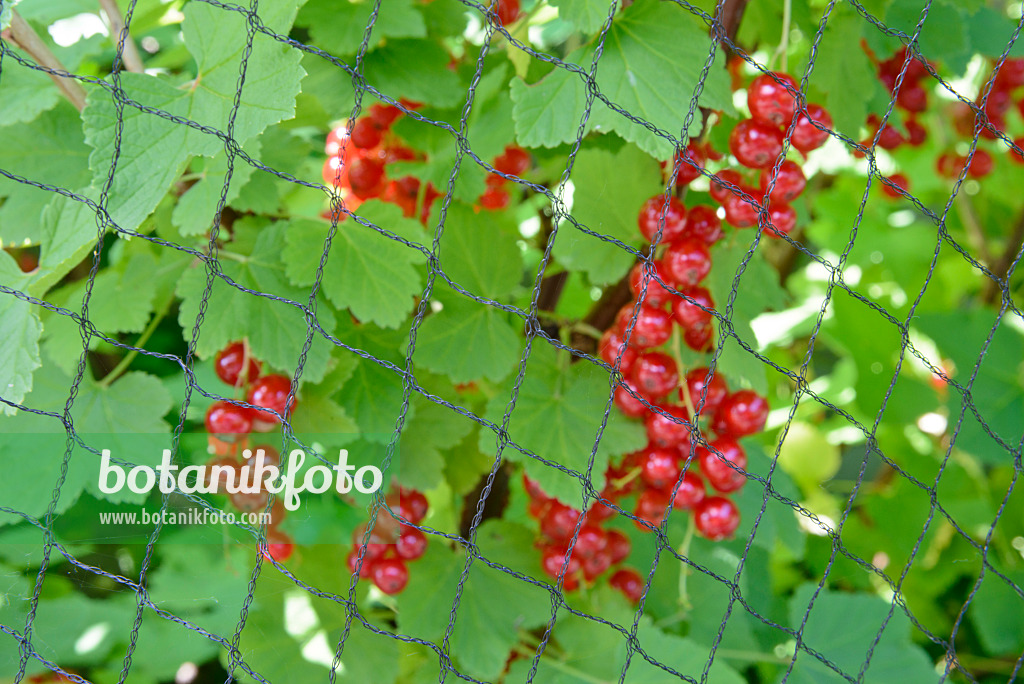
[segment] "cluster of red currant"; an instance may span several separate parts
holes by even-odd
[[[1015,106],[1022,118],[1024,115],[1024,58],[1011,58],[1005,60],[995,75],[990,72],[983,81],[984,85],[992,81],[992,87],[982,107],[981,92],[976,103],[983,111],[988,122],[998,131],[1006,131],[1008,127],[1007,117]],[[953,125],[957,133],[968,140],[973,139],[976,116],[973,110],[966,104],[958,101],[953,106]],[[975,150],[968,169],[968,176],[975,178],[980,178],[992,172],[996,160],[990,152],[979,146]],[[958,177],[967,161],[965,156],[947,152],[937,159],[937,169],[941,175],[951,178]],[[995,140],[999,138],[996,132],[984,126],[980,132],[980,139]],[[1024,163],[1024,158],[1010,147],[1009,158],[1016,163]],[[1024,147],[1024,136],[1017,136],[1012,140],[1018,148]]]
[[[421,492],[402,487],[396,492],[391,492],[385,499],[388,508],[381,508],[363,552],[362,565],[358,567],[360,579],[370,579],[377,588],[389,596],[399,593],[406,587],[409,577],[407,563],[421,558],[427,550],[428,542],[425,534],[416,527],[401,522],[391,514],[392,510],[413,525],[417,525],[427,516],[429,502]],[[347,565],[351,573],[356,573],[359,554],[367,528],[364,523],[353,531],[352,540],[354,547],[347,556]]]
[[[532,162],[529,152],[515,145],[510,145],[505,148],[504,152],[493,160],[493,165],[495,169],[505,174],[513,176],[522,176],[531,166]],[[486,182],[487,188],[478,200],[481,207],[490,210],[498,210],[506,208],[510,201],[510,194],[505,188],[507,181],[505,177],[492,173],[487,176]]]

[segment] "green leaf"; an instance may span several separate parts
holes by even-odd
[[[890,603],[876,596],[843,593],[826,589],[819,593],[803,631],[805,643],[830,660],[849,676],[856,677],[864,662],[869,647],[876,642],[880,628],[889,611]],[[922,684],[939,681],[928,654],[910,641],[910,622],[903,610],[896,606],[892,617],[876,646],[865,681],[898,682],[905,684]],[[800,684],[821,684],[845,681],[840,675],[806,652],[800,652],[788,681]],[[790,627],[800,626],[816,585],[806,584],[797,589],[790,603]]]
[[[447,215],[439,252],[441,267],[452,280],[473,294],[493,299],[504,297],[512,293],[519,286],[523,276],[523,262],[517,243],[516,226],[509,216],[496,212],[476,212],[466,204],[452,203]]]
[[[360,358],[351,377],[340,390],[339,403],[357,424],[364,439],[376,442],[387,442],[393,435],[403,400],[404,392],[402,378],[391,370],[383,367],[376,363]],[[407,421],[413,418],[415,411],[415,403],[408,408]]]
[[[509,652],[519,639],[518,629],[529,629],[544,623],[550,614],[550,602],[546,592],[476,560],[471,567],[463,589],[451,642],[451,651],[465,673],[489,681],[499,677]],[[426,554],[417,564],[417,572],[411,573],[409,585],[399,598],[398,620],[401,632],[440,643],[448,623],[458,581],[465,563],[465,554],[451,551],[442,544],[432,543]],[[537,553],[528,543],[516,547],[521,556]]]
[[[294,306],[242,291],[216,277],[197,346],[199,356],[205,358],[215,354],[230,342],[247,337],[254,355],[276,370],[289,373],[294,370],[306,338],[307,326],[304,314]],[[224,273],[242,287],[291,300],[306,305],[310,289],[290,286],[285,279],[285,268],[281,261],[281,246],[285,240],[283,223],[261,226],[247,220],[236,222],[233,228],[235,239],[255,239],[251,252],[234,259],[221,257],[220,263]],[[197,264],[185,271],[178,284],[177,293],[182,299],[178,319],[187,339],[191,336],[206,284],[207,273],[202,264]],[[314,383],[324,378],[331,345],[315,332],[302,379]],[[317,313],[319,321],[325,330],[334,330],[335,318],[329,307],[320,306]]]
[[[446,407],[422,398],[417,398],[415,416],[407,422],[400,439],[399,450],[401,460],[399,472],[396,477],[402,485],[422,491],[431,490],[443,481],[447,452],[461,442],[470,432],[475,424],[472,420]]]
[[[172,224],[177,227],[182,236],[204,235],[209,231],[224,187],[228,166],[226,154],[218,153],[211,160],[201,159],[193,162],[193,168],[200,166],[200,177],[178,200],[172,213]],[[256,169],[240,159],[235,158],[226,200],[229,204],[238,197],[241,190],[252,178]],[[258,141],[247,146],[247,153],[258,159],[260,148]]]
[[[1004,580],[989,571],[968,609],[968,616],[978,633],[987,653],[993,656],[1010,655],[1016,657],[1024,647],[1024,611],[1021,611],[1021,600],[1018,594],[1011,589]],[[1007,577],[1019,587],[1024,583],[1024,571],[1010,572]]]
[[[0,339],[4,340],[0,353],[0,394],[5,400],[20,404],[32,389],[34,371],[41,365],[38,343],[42,328],[38,315],[32,305],[10,294],[0,293]],[[14,410],[5,404],[1,413],[9,413]],[[5,254],[4,262],[11,261]]]
[[[450,107],[460,102],[465,96],[457,76],[446,68],[451,58],[445,49],[433,41],[410,39],[388,41],[386,45],[368,54],[364,62],[364,74],[366,82],[394,98],[403,97],[430,105],[441,107]]]
[[[345,0],[309,0],[299,13],[296,24],[308,28],[314,45],[337,56],[355,54],[361,45],[374,5],[372,0],[355,1]],[[370,49],[386,38],[418,38],[426,35],[426,28],[422,17],[412,0],[389,0],[387,6],[382,6],[374,22],[369,44]]]
[[[359,321],[372,322],[384,327],[397,327],[407,318],[414,305],[413,298],[422,292],[423,283],[420,271],[414,266],[424,260],[421,253],[353,220],[349,219],[339,225],[333,239],[328,260],[322,277],[322,290],[330,301],[340,308],[348,308]],[[290,282],[303,286],[312,286],[330,225],[322,221],[298,219],[287,223],[283,257]],[[374,204],[358,212],[380,227],[398,233],[416,223],[401,217],[401,210],[393,205]]]
[[[185,7],[182,27],[185,43],[198,65],[198,76],[188,87],[178,88],[154,76],[128,73],[122,74],[121,85],[129,97],[145,105],[222,130],[227,127],[238,85],[239,63],[245,51],[247,27],[244,14],[225,11],[203,3],[191,3]],[[124,108],[119,162],[111,191],[110,213],[122,228],[134,229],[152,212],[193,155],[211,156],[224,149],[219,138],[129,107]],[[259,34],[246,67],[246,78],[232,132],[235,140],[250,140],[270,125],[292,116],[303,73],[299,52]],[[117,123],[116,109],[106,91],[95,89],[90,95],[83,116],[87,141],[94,150],[90,161],[97,187],[106,180],[114,150],[114,134]],[[272,30],[288,32],[299,0],[289,0],[261,9],[260,18]]]
[[[21,0],[10,0],[9,2],[5,2],[2,10],[0,10],[0,30],[6,30],[10,25],[13,9]]]
[[[563,353],[557,353],[548,345],[535,341],[526,373],[508,428],[510,440],[548,460],[585,475],[591,453],[610,393],[609,378],[606,372],[586,362],[567,364]],[[592,473],[598,481],[603,475],[609,458],[642,448],[647,440],[642,424],[627,419],[613,409],[595,457]],[[551,496],[573,505],[581,501],[582,487],[578,480],[519,452],[512,448],[505,448],[502,457],[524,464],[527,473]],[[485,417],[499,426],[509,401],[507,380],[487,405]],[[484,453],[495,454],[496,437],[491,430],[485,429],[480,432],[480,448]]]
[[[832,116],[836,130],[856,140],[860,139],[860,130],[868,113],[868,104],[878,87],[875,67],[863,50],[850,48],[859,44],[863,30],[875,32],[875,28],[865,24],[862,18],[851,11],[842,11],[831,18],[826,27],[815,62],[809,85],[825,96],[824,104]]]
[[[617,153],[600,149],[584,149],[578,154],[571,177],[575,187],[572,216],[589,230],[617,239],[629,245],[640,248],[642,239],[637,228],[637,216],[643,203],[658,191],[661,175],[657,162],[632,145],[624,145]],[[620,247],[583,233],[567,221],[561,221],[553,252],[561,264],[572,270],[585,272],[592,283],[602,285],[618,281],[629,269],[636,259]],[[630,169],[629,173],[622,174],[621,169]]]
[[[444,309],[431,315],[424,320],[417,339],[415,361],[417,365],[447,376],[455,383],[463,383],[486,378],[493,381],[501,381],[515,368],[521,351],[522,343],[519,334],[508,322],[508,315],[485,304],[474,302],[453,293],[451,299],[445,298]]]
[[[33,121],[42,112],[53,109],[60,100],[61,95],[52,80],[47,74],[21,66],[8,56],[3,63],[3,79],[4,97],[0,104],[0,126]],[[9,51],[24,57],[22,52],[9,47]],[[4,14],[8,12],[11,3],[4,2]]]
[[[918,43],[922,52],[929,60],[941,62],[945,68],[958,75],[964,73],[973,51],[970,44],[968,27],[972,20],[968,18],[962,7],[962,0],[953,0],[953,2],[937,2],[930,6],[927,18],[918,37]],[[894,2],[888,9],[883,20],[888,27],[913,35],[922,13],[922,7],[914,7],[912,2]],[[893,41],[893,52],[898,44]]]
[[[680,134],[711,46],[705,27],[698,19],[681,8],[654,0],[642,0],[626,8],[611,26],[597,72],[597,82],[603,94],[624,110],[649,122],[673,136]],[[513,82],[512,93],[517,136],[524,145],[550,147],[575,140],[583,111],[585,90],[579,76],[562,69],[557,69],[541,81],[542,86],[526,86],[518,81]],[[594,130],[612,130],[656,157],[668,159],[674,150],[670,143],[599,103],[595,105],[591,125]],[[701,106],[733,113],[728,76],[717,59],[709,72],[699,99]],[[589,49],[580,54],[569,55],[569,59],[581,65],[590,65]],[[692,117],[690,130],[695,133],[702,124],[700,115]]]
[[[551,4],[557,7],[559,11],[559,18],[570,22],[576,29],[585,33],[597,33],[608,19],[610,3],[600,0],[554,0]]]

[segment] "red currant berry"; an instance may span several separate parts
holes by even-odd
[[[706,494],[705,486],[702,478],[694,471],[688,470],[684,475],[673,500],[673,507],[682,510],[687,510],[691,509],[701,502],[705,498]]]
[[[757,225],[758,221],[758,209],[753,203],[742,198],[736,195],[731,195],[724,200],[723,205],[725,212],[725,217],[727,222],[737,228],[745,228]],[[748,188],[744,188],[745,192],[753,197],[754,191]]]
[[[544,572],[552,579],[557,579],[562,573],[564,567],[566,580],[580,569],[580,560],[574,555],[568,557],[568,562],[566,565],[566,559],[568,555],[567,547],[563,545],[551,545],[543,547],[542,552],[541,561]]]
[[[520,0],[497,0],[497,14],[501,25],[507,27],[516,21],[520,15]]]
[[[272,424],[280,423],[279,415],[284,416],[291,386],[290,378],[275,373],[258,378],[249,390],[247,402],[267,410],[256,415],[257,420]],[[293,397],[291,404],[293,410],[296,403]]]
[[[713,334],[713,328],[710,326],[700,328],[691,328],[684,331],[683,336],[683,341],[690,349],[700,352],[709,351]]]
[[[587,524],[581,527],[577,536],[576,542],[573,548],[573,553],[578,555],[584,559],[590,558],[604,551],[607,545],[607,536],[603,529],[596,526]]]
[[[882,192],[889,197],[894,198],[898,198],[903,195],[896,189],[897,188],[906,192],[909,186],[909,181],[904,174],[897,173],[892,175],[888,179],[895,188],[885,183],[882,184]]]
[[[759,432],[764,428],[769,410],[769,406],[767,400],[751,390],[741,390],[729,395],[723,400],[715,414],[712,427],[719,436],[741,437]]]
[[[833,120],[825,108],[816,104],[808,104],[807,108],[801,112],[791,138],[792,146],[805,154],[823,145],[828,138],[833,125]]]
[[[386,179],[383,161],[367,157],[361,157],[352,161],[348,169],[348,175],[349,183],[353,193],[359,198],[364,200],[376,197],[382,193],[386,185]]]
[[[770,224],[765,226],[763,230],[764,234],[770,237],[781,237],[781,235],[788,235],[796,227],[797,217],[796,211],[789,204],[774,204],[769,207],[769,216]]]
[[[531,500],[528,506],[528,514],[535,519],[539,520],[544,517],[550,509],[554,501],[553,499],[545,498],[530,499]]]
[[[678,463],[678,451],[674,449],[662,448],[647,448],[645,452],[645,456],[641,466],[641,478],[647,486],[655,489],[664,490],[670,489],[674,485],[680,474]]]
[[[654,272],[647,282],[646,291],[642,299],[643,303],[653,307],[661,307],[672,298],[671,292],[665,289],[655,276],[665,282],[662,272],[662,263],[659,259],[652,264]],[[642,284],[644,269],[644,261],[635,265],[630,273],[630,287],[635,299],[641,299]]]
[[[617,357],[621,354],[621,359],[619,369],[623,374],[628,376],[639,353],[636,349],[624,345],[621,334],[618,329],[613,327],[605,332],[599,343],[599,355],[610,366],[614,366]]]
[[[984,110],[989,119],[1001,117],[1008,113],[1013,106],[1014,102],[1013,93],[1008,90],[994,88],[989,94],[984,106]]]
[[[706,162],[706,153],[702,148],[691,141],[683,151],[676,153],[676,159],[678,170],[676,181],[676,186],[683,186],[688,184],[701,175],[701,170],[705,168]]]
[[[1007,58],[1002,64],[996,76],[995,83],[995,87],[1003,89],[1013,89],[1024,85],[1024,58]]]
[[[649,410],[647,406],[626,389],[623,385],[628,386],[636,395],[643,396],[631,383],[625,381],[616,388],[614,394],[614,403],[625,416],[633,418],[637,418],[646,414]]]
[[[724,497],[714,496],[706,498],[694,507],[695,524],[699,533],[713,541],[725,539],[732,536],[739,527],[740,519],[740,514],[738,509],[732,501]]]
[[[614,573],[609,580],[610,585],[624,594],[628,600],[634,603],[638,603],[643,595],[645,586],[644,580],[637,571],[631,568],[622,568]]]
[[[965,160],[952,152],[947,152],[940,155],[936,161],[936,169],[939,175],[948,178],[953,178],[958,176]]]
[[[399,559],[390,559],[386,558],[375,561],[372,566],[371,575],[373,583],[384,593],[390,595],[398,594],[407,586],[409,578],[408,570],[405,562]]]
[[[634,384],[645,396],[662,397],[678,386],[679,376],[676,362],[670,355],[655,351],[647,351],[640,355],[633,367],[630,378]]]
[[[685,296],[677,299],[674,303],[672,309],[674,318],[684,331],[694,329],[702,329],[710,326],[714,315],[707,310],[713,310],[714,304],[709,291],[702,287],[696,286],[683,289],[680,293]]]
[[[667,284],[677,289],[695,285],[701,281],[711,271],[711,256],[706,244],[695,239],[684,238],[671,243],[663,255],[662,260]]]
[[[968,168],[968,176],[974,178],[981,178],[991,173],[994,167],[994,161],[991,155],[987,150],[981,149],[976,149],[974,155]]]
[[[774,169],[763,169],[760,175],[760,187],[762,195],[766,193],[773,177],[775,181],[769,196],[773,202],[787,203],[798,197],[804,190],[806,186],[806,179],[799,164],[791,160],[785,160],[780,166],[777,173],[773,173]]]
[[[531,167],[531,158],[529,153],[522,148],[515,145],[507,146],[502,154],[495,158],[494,163],[494,168],[499,171],[507,175],[520,176],[526,172]]]
[[[219,401],[211,405],[207,411],[205,418],[205,425],[208,432],[212,434],[247,434],[252,431],[253,419],[252,410],[223,401]]]
[[[670,501],[669,495],[661,490],[651,489],[645,489],[637,499],[634,515],[638,520],[633,523],[641,530],[649,530],[645,523],[656,527],[660,526],[665,517]]]
[[[574,533],[577,522],[580,517],[580,511],[559,502],[555,502],[540,523],[540,529],[542,534],[555,543],[568,543]]]
[[[233,506],[240,511],[247,513],[253,513],[265,510],[269,497],[269,492],[262,490],[251,492],[240,491],[233,493],[229,492],[228,497]]]
[[[494,211],[501,210],[507,208],[510,202],[510,196],[507,190],[497,187],[488,187],[485,191],[479,198],[480,206],[487,210]]]
[[[705,367],[697,367],[688,372],[685,377],[686,387],[695,409],[703,399],[702,411],[704,415],[710,414],[717,409],[728,394],[728,390],[726,382],[720,374],[713,375],[710,381],[706,381],[709,369]]]
[[[1017,148],[1010,148],[1008,152],[1012,161],[1018,164],[1024,164],[1024,155],[1020,152],[1024,150],[1024,135],[1013,139],[1013,143]]]
[[[721,223],[714,208],[706,205],[698,205],[691,208],[688,215],[685,235],[690,238],[697,239],[707,245],[712,245],[722,238],[723,234]]]
[[[358,119],[353,127],[351,135],[351,142],[355,147],[363,149],[369,149],[378,147],[382,141],[383,133],[383,129],[378,122],[371,117],[362,117]]]
[[[720,438],[710,443],[711,447],[718,451],[720,455],[702,446],[697,448],[697,456],[701,472],[714,489],[723,493],[733,492],[741,488],[747,482],[744,474],[747,464],[747,458],[744,450],[735,440],[728,438]],[[731,468],[730,463],[737,469]]]
[[[671,242],[682,235],[686,226],[686,208],[679,200],[674,197],[669,198],[668,206],[666,211],[665,195],[656,195],[643,202],[638,218],[638,224],[640,232],[649,242],[653,242],[659,228],[663,228],[660,243]]]
[[[654,445],[664,447],[676,447],[689,441],[691,429],[690,418],[688,411],[684,406],[676,405],[665,405],[660,407],[663,413],[651,412],[645,417],[645,425],[649,441]]]
[[[260,372],[261,365],[253,356],[247,345],[243,342],[233,342],[220,351],[215,357],[214,366],[216,375],[224,382],[232,386],[241,386],[257,378]]]
[[[333,157],[337,156],[343,145],[349,136],[348,132],[345,126],[338,126],[330,131],[326,137],[325,152],[329,157]],[[351,148],[351,144],[345,145],[346,149]]]
[[[795,80],[787,74],[775,72],[760,75],[753,80],[748,89],[748,106],[753,118],[777,126],[788,126],[792,119],[797,106],[796,99],[786,86],[795,91],[799,91],[799,86]]]
[[[612,564],[610,555],[606,552],[601,552],[584,559],[581,566],[583,577],[588,582],[592,582],[605,572]]]
[[[359,567],[359,579],[371,579],[374,562],[368,555],[363,558],[361,567]],[[354,549],[346,556],[346,563],[350,573],[355,573],[357,568],[358,558],[358,549]]]
[[[672,323],[672,317],[667,311],[645,305],[640,306],[637,317],[629,338],[629,343],[639,349],[643,349],[662,345],[671,337]],[[620,334],[624,335],[633,315],[633,304],[628,304],[620,310],[617,319]]]
[[[878,140],[877,145],[883,149],[890,150],[896,149],[906,141],[903,135],[892,125],[887,123],[881,130],[880,134],[878,134]]]
[[[546,494],[537,481],[532,479],[524,471],[522,474],[522,480],[525,492],[532,499],[544,499],[548,498]]]
[[[426,551],[428,543],[426,536],[421,530],[411,527],[403,526],[398,539],[395,545],[396,555],[405,560],[415,560],[423,556]]]
[[[372,104],[368,111],[369,117],[373,119],[381,129],[388,129],[396,120],[405,114],[396,106],[379,103]]]
[[[730,135],[729,144],[730,151],[743,166],[759,169],[769,167],[777,160],[783,149],[783,133],[777,128],[763,121],[752,119],[747,119],[738,123]]]
[[[912,119],[908,119],[905,123],[905,127],[907,131],[907,141],[912,146],[919,146],[926,142],[928,133],[926,128],[916,120]]]
[[[626,559],[629,555],[631,551],[631,543],[628,537],[622,532],[614,529],[607,531],[607,550],[613,565]]]
[[[401,488],[399,495],[399,506],[402,513],[402,516],[414,524],[418,524],[423,521],[427,514],[429,509],[429,504],[425,495],[417,490]],[[389,503],[389,507],[394,508],[393,505]]]
[[[741,189],[744,187],[744,180],[742,175],[737,171],[733,169],[723,169],[717,173],[710,183],[709,192],[712,198],[720,203],[724,202],[726,198],[734,195],[735,191],[725,184],[726,183]]]
[[[289,535],[281,531],[272,529],[267,531],[265,544],[261,552],[266,560],[273,560],[279,563],[285,562],[292,556],[294,549],[294,545]]]
[[[914,82],[909,83],[905,80],[901,87],[896,99],[896,104],[908,112],[915,113],[924,112],[927,108],[928,98],[926,89],[918,83]]]

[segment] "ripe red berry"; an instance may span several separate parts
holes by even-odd
[[[996,87],[1010,89],[1016,88],[1024,85],[1024,58],[1007,58],[1002,64],[996,76]]]
[[[379,146],[382,140],[383,134],[383,129],[377,121],[371,117],[360,117],[353,127],[351,135],[351,143],[356,147],[362,149],[371,149]]]
[[[373,583],[385,594],[392,595],[400,593],[408,585],[409,575],[405,562],[399,559],[384,558],[375,561],[372,566],[371,575]]]
[[[727,183],[738,188],[743,188],[744,184],[743,176],[736,170],[727,168],[718,172],[714,178],[719,179],[710,181],[709,193],[713,199],[721,203],[725,201],[727,197],[733,196],[735,192],[723,183]]]
[[[642,522],[645,522],[655,527],[660,526],[666,515],[670,500],[668,494],[658,489],[645,489],[637,499],[634,516],[640,520],[633,523],[641,530],[649,530]]]
[[[791,138],[792,146],[805,154],[823,145],[828,138],[833,125],[833,120],[825,108],[817,104],[808,104],[805,110],[801,112]],[[816,123],[826,130],[818,128],[815,124]]]
[[[213,403],[206,412],[205,421],[205,427],[210,434],[247,434],[252,431],[253,419],[252,410],[223,401]]]
[[[662,263],[659,259],[652,264],[654,272],[647,280],[646,291],[642,299],[643,303],[653,307],[660,307],[672,299],[673,295],[655,277],[660,278],[662,282],[666,282],[663,273]],[[645,262],[638,262],[630,272],[630,287],[635,299],[641,299],[642,284]]]
[[[904,124],[907,131],[907,141],[912,146],[919,146],[926,142],[928,133],[926,128],[915,119],[907,119]]]
[[[691,141],[683,151],[677,152],[675,157],[678,168],[678,172],[676,178],[676,186],[683,186],[688,184],[701,175],[700,171],[705,168],[707,156],[703,148]]]
[[[233,342],[220,351],[215,357],[214,366],[216,375],[224,382],[232,386],[241,386],[257,378],[260,372],[261,365],[253,356],[247,345],[243,342]]]
[[[718,454],[702,445],[697,448],[697,457],[701,472],[714,489],[723,493],[733,492],[741,488],[747,482],[744,474],[747,464],[747,458],[744,450],[735,440],[728,438],[719,438],[709,444],[720,453]],[[730,463],[739,470],[730,467]]]
[[[628,386],[636,395],[643,396],[629,381],[623,381],[623,383],[616,387],[614,394],[614,403],[625,416],[633,418],[637,418],[646,414],[649,410],[645,404],[640,401],[622,385]]]
[[[571,539],[580,516],[580,511],[556,501],[540,522],[540,532],[553,542],[561,544],[566,543]]]
[[[883,149],[890,150],[896,149],[905,142],[905,137],[895,127],[890,124],[886,123],[878,136],[878,140],[877,145]],[[869,145],[871,141],[867,141]]]
[[[710,381],[706,380],[709,370],[705,367],[699,367],[691,370],[685,375],[686,388],[695,409],[703,398],[703,403],[701,411],[702,415],[709,415],[717,409],[728,394],[727,384],[721,374],[714,374]],[[682,387],[680,392],[682,396]]]
[[[429,504],[424,494],[416,490],[401,488],[399,493],[390,493],[385,500],[389,508],[398,512],[404,518],[413,524],[419,524],[426,516],[429,508]]]
[[[645,418],[645,426],[649,442],[655,446],[668,447],[675,447],[688,442],[690,437],[691,427],[689,414],[685,406],[675,405],[664,405],[660,407],[663,413],[651,411]]]
[[[762,430],[765,424],[769,410],[768,401],[752,390],[740,390],[729,395],[723,400],[715,414],[712,425],[715,432],[720,436],[740,437],[756,433]]]
[[[707,327],[711,324],[714,315],[705,309],[713,310],[714,304],[709,291],[702,287],[696,286],[680,290],[683,297],[676,299],[672,306],[673,315],[676,321],[684,330],[699,329]]]
[[[797,217],[796,211],[789,204],[772,204],[769,208],[769,215],[770,225],[765,225],[763,230],[764,234],[770,237],[781,237],[781,235],[788,235],[796,227]]]
[[[755,226],[758,222],[758,208],[752,203],[744,199],[737,195],[731,195],[724,200],[723,205],[725,212],[725,217],[727,222],[737,228],[743,228]],[[751,189],[745,188],[744,190],[750,195],[756,199],[756,193]]]
[[[338,126],[330,131],[326,137],[325,148],[325,153],[330,157],[337,156],[343,144],[349,137],[346,126]],[[352,145],[346,145],[345,148],[350,148]]]
[[[905,175],[900,173],[896,173],[889,177],[888,179],[892,184],[906,192],[909,186],[909,181]],[[896,189],[884,183],[881,186],[884,194],[892,198],[898,198],[902,196]]]
[[[498,187],[488,187],[483,194],[480,195],[479,200],[480,206],[487,210],[494,211],[501,210],[507,208],[510,202],[510,195],[506,189]]]
[[[577,536],[575,545],[573,547],[573,553],[578,555],[583,559],[591,558],[601,553],[606,549],[608,540],[605,531],[594,525],[587,524],[581,527]]]
[[[500,23],[506,27],[514,23],[520,14],[520,0],[497,0],[497,13]]]
[[[396,555],[405,560],[415,560],[423,556],[426,551],[428,544],[426,536],[423,532],[416,528],[403,526],[395,545]]]
[[[706,205],[698,205],[691,208],[688,214],[685,236],[704,242],[708,246],[712,245],[722,238],[723,234],[721,223],[714,208]]]
[[[337,188],[338,187],[348,188],[347,168],[341,157],[335,156],[329,156],[325,161],[322,170],[322,175],[325,185]]]
[[[947,152],[940,155],[936,161],[936,169],[939,175],[948,178],[953,178],[958,176],[965,160],[954,153]]]
[[[707,326],[702,328],[691,328],[684,331],[683,336],[684,343],[692,350],[701,352],[710,350],[713,333],[713,326]]]
[[[678,289],[698,284],[711,271],[711,256],[706,244],[696,239],[684,238],[671,243],[662,256],[662,261],[664,268],[664,275],[667,279],[666,284]]]
[[[351,162],[348,168],[349,185],[356,196],[364,200],[376,197],[382,193],[386,185],[386,179],[383,161],[368,157],[359,157]]]
[[[661,352],[653,351],[647,351],[639,356],[631,371],[630,378],[634,384],[645,396],[662,397],[678,386],[679,378],[676,361],[669,355]]]
[[[659,346],[665,343],[671,335],[672,325],[672,317],[667,311],[649,306],[645,304],[640,307],[629,340],[630,345],[640,349]],[[626,329],[631,320],[633,313],[633,304],[627,304],[620,311],[617,318],[620,333],[624,338]]]
[[[284,415],[291,386],[290,378],[275,373],[258,378],[250,388],[247,399],[249,403],[267,410],[261,411],[256,415],[255,419],[272,425],[280,422],[279,415]],[[296,403],[294,397],[291,402],[293,410]]]
[[[694,470],[688,470],[684,475],[673,500],[673,507],[677,509],[686,510],[692,509],[704,499],[706,495],[705,485],[702,478]]]
[[[896,98],[896,104],[908,112],[917,113],[924,112],[927,108],[928,100],[927,91],[920,83],[904,81]]]
[[[968,168],[968,176],[974,178],[981,178],[991,173],[994,167],[994,161],[990,153],[985,149],[975,149],[974,155]]]
[[[622,340],[622,334],[614,327],[606,331],[599,342],[598,350],[601,358],[610,366],[614,366],[616,358],[621,352],[620,370],[624,375],[628,376],[639,353],[635,348],[625,346]]]
[[[380,128],[387,129],[392,125],[394,121],[403,116],[405,114],[397,107],[391,105],[379,103],[372,104],[368,111],[368,115],[377,123]]]
[[[575,554],[568,557],[568,562],[566,565],[566,559],[568,554],[566,545],[547,545],[542,550],[541,562],[544,572],[553,579],[556,579],[563,571],[564,566],[566,579],[570,576],[574,575],[580,568],[580,560]]]
[[[641,233],[649,242],[653,242],[659,228],[662,227],[661,244],[668,243],[683,235],[686,225],[686,208],[676,197],[670,197],[666,210],[664,195],[655,195],[644,202],[638,216],[638,226]],[[664,221],[661,220],[664,212]]]
[[[775,181],[769,197],[774,202],[788,203],[800,196],[806,186],[806,179],[799,164],[791,160],[785,160],[780,166],[777,173],[773,173],[773,168],[763,169],[760,175],[760,187],[762,195],[767,191],[773,176]]]
[[[738,508],[730,499],[718,496],[706,498],[694,507],[694,517],[697,530],[705,537],[713,541],[721,540],[732,536],[739,527],[740,515]]]
[[[738,123],[730,135],[729,146],[731,152],[740,164],[749,168],[765,168],[770,166],[777,160],[783,149],[783,133],[777,128],[763,121],[754,119],[746,119]]]
[[[261,551],[265,559],[270,560],[271,558],[278,563],[282,563],[288,560],[292,556],[294,549],[294,545],[289,535],[281,531],[272,529],[267,531],[265,544]]]
[[[1024,151],[1024,136],[1021,136],[1014,138],[1013,143],[1016,147],[1016,149],[1011,147],[1008,151],[1011,160],[1018,164],[1024,164],[1024,157],[1018,150]]]
[[[269,492],[263,489],[253,492],[249,492],[241,491],[232,493],[228,492],[228,497],[233,506],[240,511],[247,513],[252,513],[265,510],[269,499]]]
[[[601,552],[584,559],[581,566],[583,576],[586,581],[593,582],[612,565],[611,556],[606,552]]]
[[[495,158],[494,163],[494,168],[499,171],[508,175],[520,176],[530,168],[531,164],[531,158],[529,153],[522,148],[516,145],[507,146],[502,154]]]
[[[359,579],[371,579],[374,562],[367,554],[363,559],[362,564],[359,569]],[[358,560],[358,549],[354,549],[346,556],[346,563],[350,573],[356,572]]]
[[[664,490],[670,489],[679,477],[680,471],[678,464],[678,450],[671,448],[649,448],[644,451],[644,457],[641,466],[641,478],[647,486],[655,489]]]
[[[748,106],[753,118],[778,127],[783,126],[788,127],[796,110],[797,103],[795,98],[786,86],[795,91],[799,91],[799,85],[792,77],[784,73],[775,72],[760,75],[754,79],[748,88]]]
[[[607,531],[607,550],[613,565],[620,562],[629,556],[631,549],[631,543],[628,537],[619,530],[612,529]]]
[[[612,587],[617,589],[625,595],[627,599],[634,603],[638,603],[643,595],[645,584],[643,579],[637,571],[631,568],[622,568],[614,573],[610,578],[609,582]]]

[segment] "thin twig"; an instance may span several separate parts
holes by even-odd
[[[110,36],[116,47],[119,43],[123,34],[124,42],[121,52],[122,61],[127,71],[138,73],[144,73],[144,66],[136,45],[128,32],[124,31],[125,27],[122,18],[121,12],[115,0],[99,0],[99,4],[108,20]]]
[[[1013,232],[1009,238],[1002,254],[996,263],[992,265],[992,273],[1001,280],[1005,280],[1011,266],[1024,245],[1024,212],[1017,219]],[[997,294],[1002,290],[995,280],[989,279],[983,295],[983,300],[989,304],[995,303]]]
[[[11,25],[3,36],[34,59],[37,64],[50,70],[50,77],[75,108],[80,112],[85,108],[86,92],[80,84],[72,78],[58,75],[54,72],[67,72],[63,65],[30,25],[23,18],[15,9],[12,13]]]

